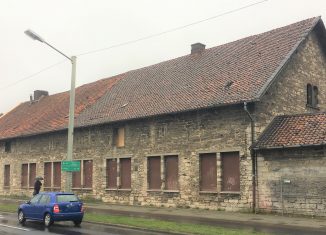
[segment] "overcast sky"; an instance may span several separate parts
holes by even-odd
[[[28,101],[34,90],[48,90],[50,95],[70,89],[71,65],[69,61],[46,45],[28,38],[23,32],[27,29],[31,29],[40,35],[48,42],[69,56],[77,55],[77,86],[121,73],[185,55],[190,53],[190,45],[197,42],[205,44],[209,48],[251,35],[256,34],[315,16],[322,16],[323,21],[326,16],[326,0],[320,0],[231,0],[121,0],[117,1],[102,0],[0,0],[0,109],[0,113],[6,113],[22,102]],[[189,27],[159,36],[126,45],[105,50],[100,50],[105,48],[159,33],[206,19],[214,16],[217,17]],[[255,3],[258,3],[242,10],[232,11]],[[97,49],[101,49],[95,53],[83,54]]]

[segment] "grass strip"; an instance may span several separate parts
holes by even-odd
[[[186,223],[182,223],[160,220],[143,218],[123,216],[114,216],[105,214],[85,213],[84,221],[102,223],[127,226],[145,229],[149,229],[158,231],[162,231],[182,233],[186,234],[207,235],[266,235],[266,233],[260,233],[246,229],[234,229],[203,225]],[[16,213],[18,206],[17,204],[0,204],[0,211],[5,212]]]
[[[85,221],[111,224],[131,226],[132,227],[143,228],[159,231],[175,232],[187,234],[210,235],[262,235],[267,233],[260,233],[253,231],[245,229],[235,229],[225,228],[213,226],[194,224],[173,222],[153,219],[149,219],[134,217],[120,216],[116,216],[100,214],[86,213],[84,219]]]

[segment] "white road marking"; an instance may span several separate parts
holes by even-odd
[[[11,226],[3,224],[0,224],[0,226],[10,228],[21,230],[26,231],[31,231],[28,229],[21,228],[19,227]]]

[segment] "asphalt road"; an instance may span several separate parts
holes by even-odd
[[[131,229],[97,224],[85,223],[83,222],[80,227],[75,227],[72,222],[58,222],[53,224],[50,228],[46,228],[41,222],[35,221],[27,221],[25,225],[21,225],[17,222],[17,218],[15,214],[0,213],[0,235],[32,235],[49,234],[72,235],[166,235],[169,233],[160,233],[151,231],[147,231],[136,229]]]

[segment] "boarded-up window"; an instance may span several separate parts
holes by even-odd
[[[75,171],[77,172],[72,172],[72,187],[75,188],[81,188],[81,172],[79,171]]]
[[[93,161],[91,160],[84,160],[83,163],[83,175],[84,187],[87,188],[92,188],[92,183],[93,167]]]
[[[307,84],[307,105],[315,108],[318,106],[318,87],[316,86],[310,85],[312,84]]]
[[[10,165],[5,165],[4,168],[4,187],[10,187]]]
[[[11,143],[12,142],[9,141],[5,142],[5,151],[6,153],[10,153],[11,151]]]
[[[222,163],[222,191],[234,191],[239,192],[240,190],[240,163],[239,152],[227,152],[225,153],[221,153]]]
[[[52,173],[52,164],[51,162],[48,162],[44,163],[44,187],[50,188],[51,187]]]
[[[161,188],[161,158],[159,157],[148,157],[148,188],[152,190],[160,190]]]
[[[61,188],[61,162],[53,162],[53,187],[57,188]]]
[[[117,187],[117,159],[108,159],[107,162],[106,174],[107,180],[107,188],[116,189]]]
[[[124,147],[125,143],[125,129],[124,127],[120,127],[118,128],[114,128],[113,133],[114,145],[117,147]]]
[[[34,187],[35,180],[36,176],[36,163],[30,163],[29,166],[29,186],[30,188]]]
[[[216,191],[217,189],[217,170],[216,153],[209,153],[207,154],[200,154],[200,191]]]
[[[120,184],[121,189],[130,189],[131,187],[131,159],[129,158],[121,158],[120,161],[120,174],[121,186]]]
[[[28,187],[28,164],[22,164],[21,179],[21,187],[26,188],[24,187]]]
[[[168,190],[178,190],[178,156],[166,156],[164,157],[165,169],[165,189]]]
[[[313,106],[312,105],[313,94],[311,93],[313,93],[312,86],[311,84],[307,84],[307,105]]]

